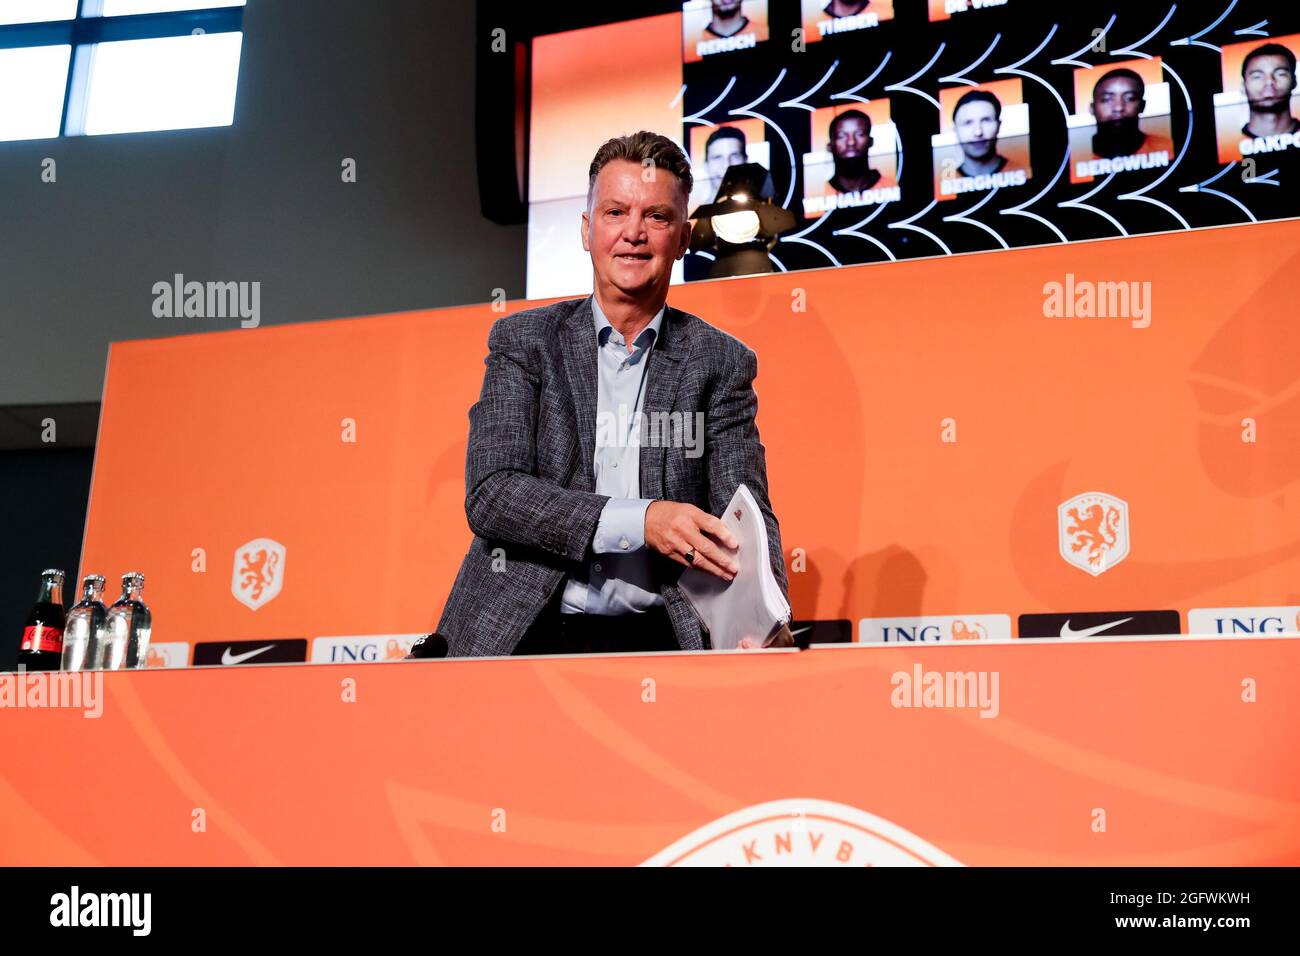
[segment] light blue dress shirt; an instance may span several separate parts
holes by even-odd
[[[593,557],[585,563],[582,572],[571,575],[564,585],[561,612],[612,615],[641,612],[663,602],[654,573],[653,554],[644,544],[644,516],[652,499],[639,498],[639,430],[637,414],[644,403],[648,386],[648,358],[663,322],[664,307],[638,336],[630,353],[622,335],[612,327],[593,295],[591,300],[598,351],[598,395],[593,469],[596,493],[611,496],[599,518],[592,545]]]

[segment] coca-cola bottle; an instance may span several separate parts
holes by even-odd
[[[103,602],[105,578],[99,575],[86,575],[83,580],[82,599],[68,612],[64,634],[62,658],[62,671],[79,671],[94,667],[97,657],[98,641],[106,620],[107,609]]]
[[[145,668],[151,632],[151,613],[141,599],[141,593],[144,583],[144,574],[137,572],[128,572],[122,576],[123,594],[109,609],[106,618],[100,650],[100,666],[106,670]]]
[[[43,671],[58,670],[61,664],[65,618],[62,594],[65,574],[62,570],[48,569],[43,571],[39,595],[26,620],[17,660],[19,666],[30,671]]]

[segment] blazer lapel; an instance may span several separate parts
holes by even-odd
[[[648,357],[648,383],[642,410],[651,423],[655,412],[670,412],[679,387],[690,346],[690,326],[683,312],[667,307],[656,345]],[[639,453],[639,489],[641,498],[662,498],[664,494],[664,471],[665,443],[673,439],[673,429],[658,428],[658,445],[642,444]]]
[[[594,319],[589,298],[583,300],[565,321],[560,339],[566,376],[569,382],[576,418],[576,427],[580,453],[574,489],[592,492],[595,486],[593,467],[594,457],[595,423],[597,408],[597,376],[598,350],[594,328]]]

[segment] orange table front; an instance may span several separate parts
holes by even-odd
[[[17,707],[11,693],[0,715],[5,762],[0,780],[0,862],[7,865],[448,864],[828,863],[1099,864],[1300,864],[1300,638],[863,646],[806,651],[186,669],[105,674],[98,718],[76,709]],[[906,682],[949,674],[975,674],[989,694],[981,701],[913,695]]]

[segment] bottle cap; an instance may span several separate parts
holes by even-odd
[[[42,572],[42,577],[53,576],[57,578],[61,581],[63,581],[65,577],[65,571],[58,569],[47,569]]]
[[[123,574],[122,579],[122,583],[125,588],[133,586],[136,587],[143,587],[145,580],[143,573],[134,571]]]
[[[104,576],[96,574],[88,574],[83,579],[83,587],[88,584],[100,589],[105,585],[106,581]]]

